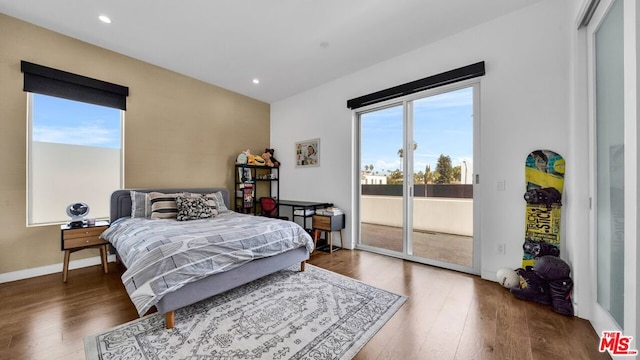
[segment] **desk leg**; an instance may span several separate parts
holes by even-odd
[[[100,246],[101,260],[104,272],[104,273],[108,273],[107,251],[107,245],[102,245],[104,246]]]
[[[66,283],[67,281],[68,275],[68,271],[70,255],[70,251],[68,250],[66,250],[64,255],[63,270],[63,282]]]
[[[338,230],[340,231],[340,247],[342,250],[343,246],[343,231],[342,229]]]

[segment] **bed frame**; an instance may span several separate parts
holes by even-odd
[[[175,323],[175,310],[195,303],[273,273],[294,265],[300,264],[301,271],[304,271],[306,262],[309,258],[309,253],[304,246],[273,256],[255,260],[233,269],[222,273],[212,275],[184,286],[176,291],[165,295],[156,305],[157,311],[165,315],[165,327],[169,329],[173,328]],[[123,217],[131,216],[131,204],[130,190],[142,192],[150,192],[154,191],[166,193],[186,192],[206,194],[218,191],[222,192],[226,206],[231,210],[229,192],[226,188],[175,188],[173,189],[128,189],[118,190],[112,193],[110,205],[110,218],[111,222]]]

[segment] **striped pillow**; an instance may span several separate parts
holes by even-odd
[[[149,193],[149,198],[151,206],[151,219],[175,219],[178,213],[176,201],[176,197],[184,194],[182,193],[178,193],[168,194],[156,192]]]

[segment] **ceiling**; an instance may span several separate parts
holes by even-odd
[[[219,86],[266,102],[271,103],[420,47],[437,40],[530,5],[542,0],[195,0],[180,1],[172,0],[0,0],[0,12],[89,43]],[[103,14],[111,18],[112,24],[101,23],[97,17]],[[253,78],[260,79],[259,85],[252,82]]]

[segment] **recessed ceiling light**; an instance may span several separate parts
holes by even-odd
[[[104,15],[100,15],[98,19],[104,23],[110,24],[111,23],[111,19],[108,16]]]
[[[260,82],[260,80],[256,78],[255,78],[251,81],[255,84],[259,84]]]

